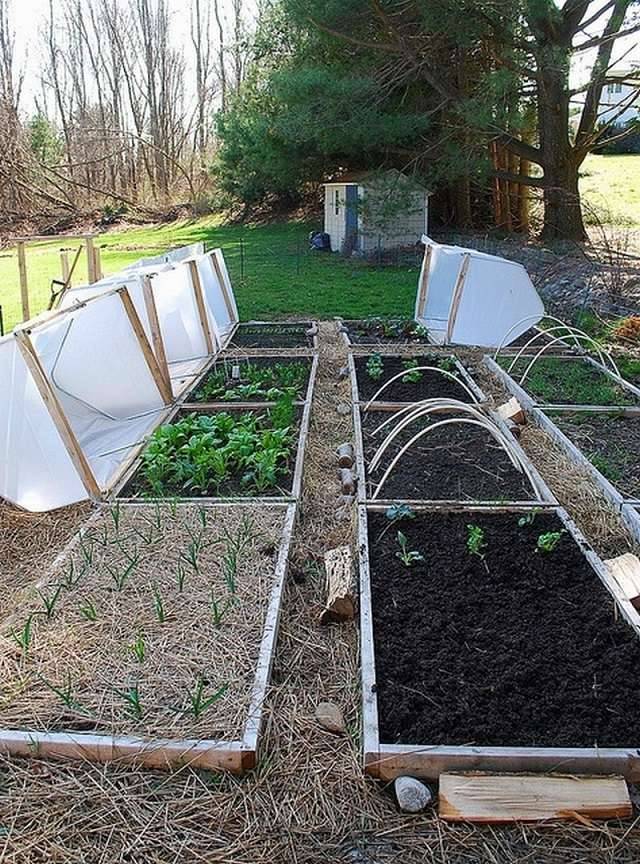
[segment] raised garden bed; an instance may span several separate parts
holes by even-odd
[[[473,392],[477,400],[482,401],[484,396],[461,364],[454,356],[445,354],[426,354],[414,357],[404,357],[375,353],[367,356],[355,356],[351,358],[354,366],[359,401],[367,401],[373,398],[382,385],[387,381],[400,373],[404,373],[386,388],[378,397],[378,401],[391,402],[412,402],[432,398],[451,398],[466,402],[473,401],[466,388]],[[436,371],[427,370],[419,371],[414,368],[421,366],[435,367]]]
[[[239,324],[230,343],[230,347],[253,349],[258,348],[272,349],[287,348],[313,348],[316,343],[315,337],[306,332],[312,328],[312,322],[249,322]]]
[[[120,493],[120,497],[131,499],[194,498],[296,497],[299,493],[304,438],[308,422],[309,403],[303,410],[289,398],[276,403],[273,407],[247,410],[235,409],[230,405],[228,409],[181,409],[171,421],[155,430],[141,456],[138,464]]]
[[[188,398],[188,403],[241,402],[275,402],[287,396],[295,400],[305,399],[311,371],[311,361],[306,358],[264,357],[226,358],[215,363],[193,389]]]
[[[251,509],[244,506],[119,505],[104,509],[81,531],[39,585],[26,593],[10,617],[3,621],[2,703],[0,707],[0,749],[22,755],[63,756],[99,760],[125,758],[156,767],[190,764],[196,767],[242,771],[255,765],[263,702],[270,670],[296,505]]]
[[[426,328],[412,319],[394,319],[372,318],[370,319],[348,320],[343,321],[343,325],[348,344],[352,345],[409,344],[430,344]]]
[[[485,430],[465,424],[441,427],[419,439],[396,464],[380,491],[378,498],[396,500],[505,501],[531,501],[537,497],[525,475],[515,468],[504,451]],[[385,451],[379,466],[374,472],[366,472],[366,495],[370,499],[388,467],[402,448],[416,433],[446,418],[442,413],[415,421],[403,429]],[[360,413],[363,446],[364,464],[368,466],[388,433],[393,429],[393,421],[375,435],[377,428],[394,415],[387,411],[369,409]]]
[[[640,659],[639,616],[624,599],[615,615],[614,600],[602,581],[607,572],[562,510],[466,508],[459,511],[420,509],[393,521],[385,508],[361,508],[361,569],[363,688],[365,720],[365,758],[370,772],[387,779],[401,773],[428,776],[465,767],[480,770],[545,770],[562,763],[562,771],[617,772],[637,778],[640,768],[637,731],[640,712],[636,682]]]
[[[640,416],[627,416],[620,412],[555,412],[550,414],[550,418],[584,455],[598,471],[626,497],[640,500]]]
[[[595,406],[634,405],[640,404],[640,397],[604,371],[602,367],[586,358],[564,357],[541,357],[531,369],[521,386],[539,405],[591,405]],[[517,383],[534,357],[520,357],[509,373]],[[506,371],[511,366],[512,358],[499,356],[497,363]]]

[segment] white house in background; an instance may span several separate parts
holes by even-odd
[[[379,249],[387,249],[417,244],[423,234],[428,233],[428,209],[430,192],[414,180],[396,169],[379,172],[348,174],[332,182],[323,184],[325,193],[324,212],[324,232],[330,236],[331,250],[349,253],[356,251],[364,254]]]
[[[607,73],[607,77],[615,80],[610,81],[603,89],[600,101],[598,119],[604,123],[609,122],[615,117],[615,125],[622,126],[634,120],[640,119],[640,66],[631,69],[621,70],[612,70]],[[617,117],[618,112],[622,112]]]

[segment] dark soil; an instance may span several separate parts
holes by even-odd
[[[585,359],[571,358],[541,357],[534,365],[521,386],[541,404],[594,405],[602,406],[634,404],[640,401],[631,393]],[[529,366],[532,357],[520,358],[510,374],[519,383],[521,376]],[[507,370],[513,360],[508,357],[499,357],[499,364]]]
[[[419,380],[414,383],[399,378],[380,395],[379,400],[387,402],[412,402],[429,398],[454,398],[464,402],[472,401],[464,388],[459,385],[448,376],[435,371],[423,371]],[[368,356],[354,358],[360,400],[365,401],[369,400],[385,382],[400,372],[407,371],[404,364],[410,360],[415,360],[419,366],[431,366],[438,367],[446,359],[446,355],[423,355],[412,358],[405,358],[382,355],[383,369],[381,376],[376,380],[372,379],[367,370]],[[456,369],[450,371],[456,375]]]
[[[413,319],[377,319],[348,320],[344,321],[350,341],[354,344],[363,345],[389,344],[429,344],[426,330]]]
[[[378,541],[382,531],[391,524],[383,513],[370,515],[369,527],[374,636],[380,732],[382,742],[422,745],[535,746],[638,746],[640,734],[640,701],[637,687],[640,664],[640,640],[628,625],[613,617],[613,601],[569,534],[564,534],[553,552],[536,552],[537,538],[543,532],[561,531],[562,524],[555,514],[538,513],[532,524],[519,527],[517,514],[426,514],[398,522]],[[398,526],[408,538],[408,549],[420,551],[426,560],[407,569],[396,556]],[[485,560],[467,551],[468,524],[479,525],[485,532]]]
[[[477,427],[466,425],[451,425],[437,429],[417,441],[397,463],[382,489],[380,497],[388,499],[417,499],[466,501],[531,500],[535,495],[525,476],[516,470],[504,452],[490,435]],[[389,412],[369,411],[361,415],[363,436],[365,463],[369,463],[395,423],[390,423],[376,435],[372,435],[378,426],[391,416]],[[369,494],[373,493],[388,466],[399,451],[418,431],[430,425],[430,420],[420,420],[405,428],[386,450],[381,464],[372,475],[367,474],[367,486]],[[439,414],[437,420],[446,419],[445,415]]]
[[[247,384],[245,371],[248,366],[263,368],[272,368],[278,366],[301,365],[306,367],[307,372],[304,386],[295,398],[300,400],[305,399],[311,367],[311,361],[304,357],[242,357],[240,358],[227,358],[220,360],[213,365],[197,388],[190,394],[186,401],[192,403],[205,401],[203,392],[208,380],[221,371],[226,374],[228,397],[219,396],[216,401],[228,401],[233,404],[234,399],[229,398],[239,385]],[[265,401],[258,395],[249,395],[245,393],[238,396],[238,401],[249,402],[256,402]],[[237,364],[240,368],[240,379],[232,379],[232,370]]]
[[[552,420],[583,453],[601,473],[625,495],[634,498],[640,498],[640,417],[620,414],[607,414],[583,412],[550,415]]]
[[[305,348],[313,346],[313,337],[306,335],[306,331],[311,327],[311,322],[291,323],[278,322],[271,324],[240,324],[229,347],[248,348]]]
[[[294,430],[295,442],[291,450],[286,469],[280,474],[278,484],[259,493],[248,490],[242,483],[241,473],[234,473],[219,489],[215,497],[224,498],[247,497],[267,497],[288,496],[292,494],[293,479],[299,443],[299,430],[302,414],[302,408],[298,407],[296,425]],[[122,498],[136,498],[147,499],[157,497],[144,476],[140,467],[125,485],[117,497]],[[168,489],[164,497],[179,500],[186,497],[208,497],[205,495],[199,496],[197,492],[187,492],[182,488]],[[239,414],[246,413],[237,408],[235,412],[230,404],[229,408],[213,409],[204,409],[198,413],[209,415],[214,415],[220,411]],[[193,412],[184,409],[176,417],[174,422]]]

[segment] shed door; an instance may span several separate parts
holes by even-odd
[[[345,226],[346,232],[345,243],[350,249],[354,250],[358,248],[358,186],[354,184],[346,185],[346,201]]]

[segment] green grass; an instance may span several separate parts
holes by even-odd
[[[308,252],[308,232],[320,226],[306,223],[280,223],[264,226],[225,226],[213,217],[102,234],[97,241],[101,249],[104,275],[113,273],[141,257],[159,254],[171,247],[204,240],[208,248],[219,247],[223,249],[234,286],[241,319],[257,318],[272,319],[289,315],[302,315],[328,318],[339,315],[352,318],[380,315],[412,316],[419,271],[419,257],[405,266],[381,267],[333,254]],[[60,278],[59,250],[63,244],[58,240],[28,248],[27,261],[32,316],[46,308],[52,278]],[[21,320],[19,284],[16,249],[10,248],[0,252],[0,304],[3,308],[5,332]],[[76,285],[87,280],[83,257],[74,277]],[[64,246],[73,247],[73,242],[65,241]]]
[[[521,386],[541,403],[552,404],[601,405],[605,406],[633,404],[634,400],[633,396],[600,371],[585,361],[543,357],[537,360]],[[510,374],[518,381],[529,364],[530,359],[520,359]],[[512,358],[502,358],[498,361],[503,368],[509,368]]]
[[[589,154],[581,168],[580,190],[585,206],[585,216],[588,222],[594,222],[594,213],[600,221],[633,226],[640,226],[640,154],[614,155],[599,155]]]

